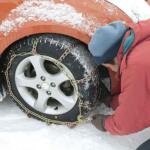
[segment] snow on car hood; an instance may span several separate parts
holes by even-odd
[[[0,26],[0,30],[5,36],[9,34],[11,31],[16,29],[21,26],[27,22],[32,21],[47,21],[51,20],[60,23],[68,24],[70,25],[74,28],[79,28],[90,35],[94,32],[91,31],[91,27],[95,26],[95,30],[97,25],[96,25],[92,18],[88,18],[82,15],[84,14],[81,13],[76,11],[75,8],[67,4],[63,3],[56,3],[52,1],[54,0],[48,0],[40,1],[36,0],[28,1],[30,0],[25,0],[23,3],[16,8],[11,11],[8,17],[3,21],[2,22]],[[99,26],[100,26],[100,22],[98,25]]]

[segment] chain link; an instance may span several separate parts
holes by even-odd
[[[38,39],[34,41],[32,49],[32,54],[35,55],[37,54],[37,47],[39,40]]]
[[[94,76],[95,76],[96,70],[93,70],[90,75],[88,75],[85,77],[79,80],[74,81],[78,84],[82,84],[87,82],[91,80],[93,75]]]
[[[67,48],[66,49],[64,53],[62,54],[58,60],[58,61],[62,62],[66,57],[67,56],[70,54],[72,49],[76,48],[76,46],[74,45],[72,46],[71,46]]]

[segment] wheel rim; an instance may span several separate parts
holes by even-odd
[[[77,101],[78,97],[78,91],[77,84],[71,81],[75,81],[75,79],[70,70],[60,62],[53,58],[41,55],[33,55],[35,56],[30,56],[21,61],[18,65],[16,69],[15,75],[15,79],[16,87],[19,93],[25,102],[33,108],[39,112],[51,115],[58,115],[66,113],[72,109],[75,105]]]

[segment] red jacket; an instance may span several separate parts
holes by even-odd
[[[127,54],[122,58],[122,46],[121,46],[117,57],[120,64],[120,74],[119,72],[120,78],[120,94],[114,97],[112,102],[112,106],[115,110],[116,109],[113,115],[106,118],[105,123],[105,129],[111,133],[111,134],[122,135],[133,133],[144,129],[148,127],[150,127],[150,19],[145,21],[140,22],[137,24],[129,24],[130,27],[134,30],[135,34],[135,39],[133,44],[131,48],[129,49]]]

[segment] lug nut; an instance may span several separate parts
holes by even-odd
[[[37,86],[35,86],[39,89],[41,89],[41,85],[37,84]]]
[[[41,76],[41,80],[44,81],[47,79],[43,76]]]
[[[56,85],[53,81],[50,85],[52,86],[50,87],[56,87]]]
[[[46,94],[51,95],[51,92],[49,91],[46,92],[48,93]]]

